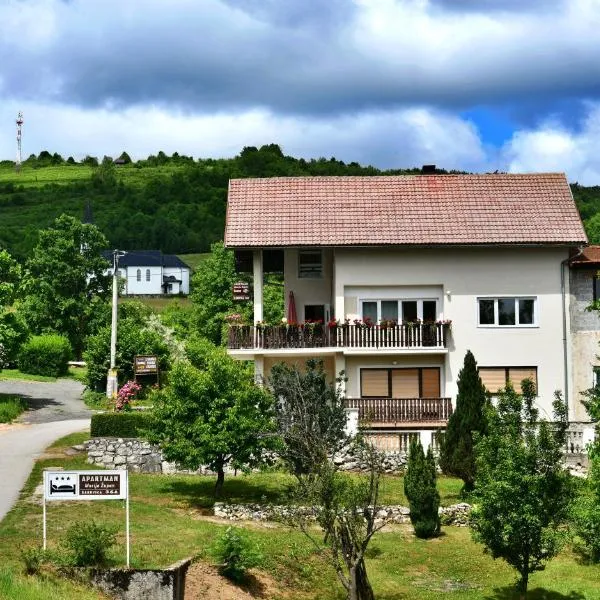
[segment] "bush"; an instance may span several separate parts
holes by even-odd
[[[240,582],[244,580],[248,569],[258,566],[262,561],[262,556],[259,551],[257,545],[246,537],[240,530],[229,526],[224,533],[218,538],[214,546],[210,549],[213,556],[219,563],[219,569],[222,575],[236,582]]]
[[[108,527],[98,524],[94,521],[89,522],[86,521],[76,522],[68,529],[65,540],[61,543],[70,555],[71,563],[74,566],[104,566],[107,562],[107,553],[112,546],[116,543],[116,529]]]
[[[420,538],[429,538],[438,535],[440,531],[440,518],[438,512],[440,499],[437,487],[437,479],[435,461],[430,447],[426,457],[419,439],[413,439],[411,442],[407,469],[404,481],[405,494],[409,502],[411,523],[413,524],[415,535]]]
[[[48,562],[49,556],[47,552],[43,548],[37,547],[30,547],[20,551],[20,557],[23,564],[23,570],[26,575],[38,575],[44,563]]]
[[[129,437],[131,438],[140,437],[144,430],[148,428],[150,416],[147,412],[122,412],[116,413],[112,413],[102,413],[92,415],[90,433],[91,437]]]
[[[55,334],[32,336],[22,347],[18,356],[18,367],[23,373],[57,377],[68,374],[68,362],[72,354],[71,346],[66,337]]]
[[[596,563],[600,562],[600,513],[596,499],[590,494],[584,493],[577,501],[574,511],[574,528],[577,535],[581,540],[582,544],[577,544],[577,550],[587,558],[589,562]]]

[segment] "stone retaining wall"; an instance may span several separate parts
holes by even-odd
[[[284,521],[290,516],[291,510],[289,506],[250,504],[236,504],[214,503],[214,516],[232,521]],[[471,505],[464,502],[446,507],[440,507],[439,512],[443,525],[450,525],[463,527],[468,526],[471,509]],[[385,520],[391,523],[410,523],[410,508],[398,505],[391,505],[378,507],[377,519],[381,521]]]

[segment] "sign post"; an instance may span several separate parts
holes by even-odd
[[[159,363],[157,355],[136,355],[134,358],[134,375],[145,375],[156,374],[157,379],[157,383],[159,383]]]
[[[129,502],[128,485],[128,474],[127,470],[106,471],[102,470],[88,471],[52,471],[46,470],[43,474],[43,485],[44,489],[43,504],[43,547],[46,551],[47,543],[47,514],[46,501],[99,500],[124,499],[126,507],[126,566],[130,566]]]

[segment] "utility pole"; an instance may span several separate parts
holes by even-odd
[[[119,258],[125,255],[125,252],[114,249],[113,254],[112,312],[111,327],[110,365],[108,372],[106,394],[107,398],[116,398],[118,391],[118,375],[116,367],[116,353],[117,331],[118,309],[118,272]]]

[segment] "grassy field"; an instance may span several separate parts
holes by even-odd
[[[60,185],[72,183],[89,179],[94,171],[92,167],[84,165],[63,165],[34,168],[24,164],[20,173],[16,174],[13,166],[0,165],[0,184],[10,183],[26,187],[40,187],[47,184],[56,184]],[[123,165],[116,167],[115,172],[118,181],[122,181],[127,184],[138,185],[149,178],[162,175],[174,173],[184,168],[182,165],[171,165],[138,168],[134,165]]]
[[[49,382],[54,382],[58,378],[47,376],[30,374],[24,373],[17,369],[4,369],[0,371],[0,380],[19,380],[26,381]],[[69,367],[69,372],[66,378],[74,379],[83,382],[85,381],[86,371],[85,367]]]
[[[0,423],[9,423],[16,419],[27,407],[26,402],[18,396],[6,394],[0,394]]]
[[[211,254],[209,253],[197,253],[195,254],[184,254],[178,255],[180,259],[184,262],[191,268],[192,272],[196,271],[201,263]]]
[[[183,308],[191,308],[192,304],[191,299],[184,297],[175,296],[171,297],[134,297],[134,299],[151,308],[155,312],[159,313],[166,309],[168,306],[179,305]],[[120,297],[119,302],[125,302],[133,300],[131,296],[123,296],[125,297]]]
[[[471,539],[468,529],[447,527],[439,538],[427,541],[415,539],[409,526],[390,526],[376,536],[368,553],[369,574],[378,600],[432,600],[442,598],[469,600],[511,600],[519,597],[513,592],[514,572],[501,561],[493,561]],[[209,561],[208,548],[228,524],[215,521],[210,515],[212,477],[132,475],[130,479],[132,550],[133,565],[139,567],[162,566],[192,554]],[[279,583],[288,600],[341,600],[344,596],[332,570],[315,552],[303,535],[282,525],[273,524],[245,523],[247,534],[259,545],[264,556],[263,570]],[[40,481],[42,467],[87,468],[83,456],[56,458],[60,451],[82,440],[82,434],[75,434],[56,444],[51,450],[53,458],[38,461],[18,503],[0,525],[0,558],[7,568],[16,569],[19,561],[16,549],[40,544],[41,536],[41,505],[30,497]],[[542,572],[532,576],[530,600],[597,600],[600,596],[600,567],[582,565],[570,551],[565,551]],[[48,508],[48,537],[50,545],[55,545],[72,521],[91,519],[120,526],[119,544],[111,555],[115,563],[122,563],[124,554],[123,520],[124,516],[123,503],[118,501],[54,503]],[[291,479],[281,474],[265,473],[248,476],[226,477],[225,494],[229,501],[279,501]],[[385,477],[383,502],[403,503],[402,478]],[[453,503],[457,497],[461,482],[442,478],[440,487],[444,503]],[[73,588],[61,596],[67,600],[93,597]]]

